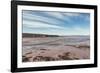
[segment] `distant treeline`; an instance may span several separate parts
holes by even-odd
[[[60,37],[57,35],[53,35],[41,34],[36,34],[26,33],[22,33],[22,37]]]

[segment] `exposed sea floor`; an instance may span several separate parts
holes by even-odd
[[[23,62],[30,62],[45,61],[50,61],[65,60],[76,60],[85,59],[89,59],[90,57],[90,41],[89,36],[67,36],[65,37],[46,37],[38,38],[40,37],[34,38],[23,38],[22,52],[23,58]]]

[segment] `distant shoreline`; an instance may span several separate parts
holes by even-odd
[[[87,36],[86,37],[91,35],[54,35],[44,34],[40,34],[28,33],[22,33],[22,37],[65,37],[76,36],[76,37],[79,36],[77,37],[85,36],[83,37]]]

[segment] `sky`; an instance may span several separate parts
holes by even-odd
[[[23,33],[43,34],[58,35],[90,35],[90,14],[88,13],[83,13],[67,12],[60,12],[56,11],[58,12],[50,11],[37,11],[31,10],[33,11],[29,10],[23,10],[22,13],[22,21],[23,29]]]

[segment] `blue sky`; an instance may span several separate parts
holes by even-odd
[[[42,11],[35,11],[23,10],[22,15],[23,13],[22,17],[23,17],[22,21],[23,27],[23,33],[30,33],[43,34],[58,35],[89,35],[90,33],[90,14],[88,13],[78,13],[72,12],[74,13],[70,12],[54,12],[50,11],[52,12],[48,11],[50,12]]]

